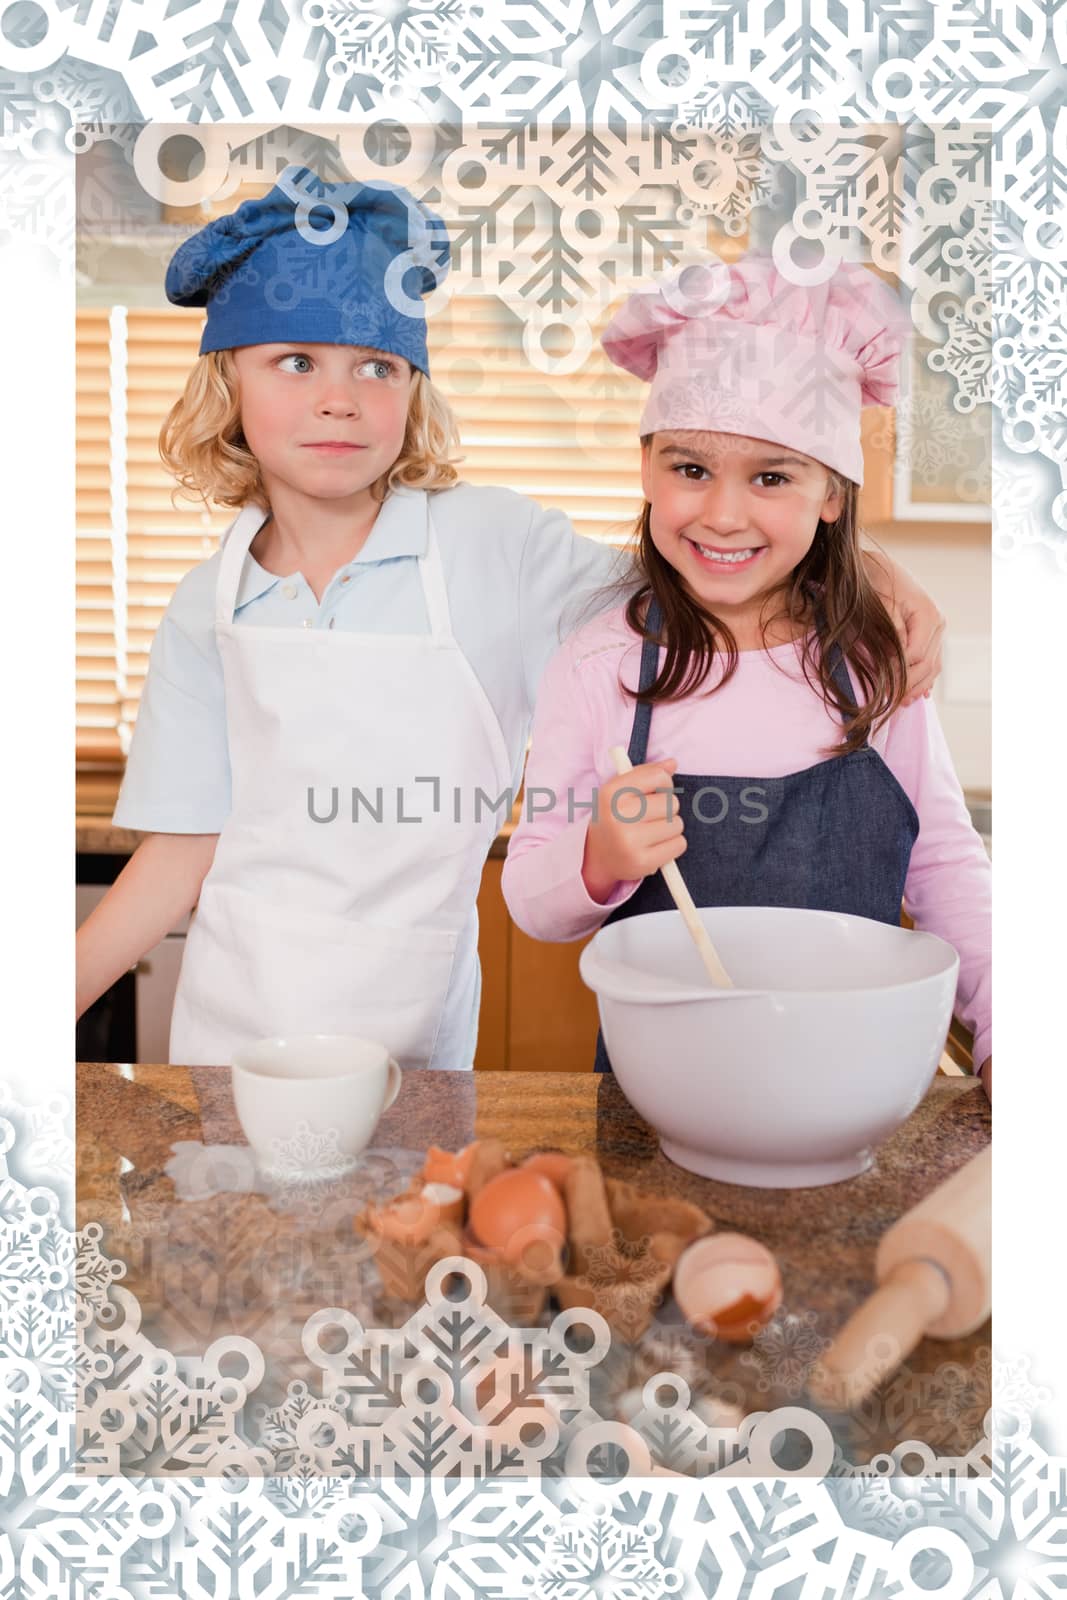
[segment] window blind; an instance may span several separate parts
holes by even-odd
[[[116,593],[112,546],[111,466],[111,351],[109,311],[95,308],[78,311],[76,319],[76,462],[75,485],[76,614],[76,705],[77,755],[81,763],[114,767],[123,757],[119,737],[119,666],[117,658]]]
[[[158,435],[165,417],[182,392],[187,377],[198,356],[204,314],[170,307],[163,309],[130,309],[127,318],[126,391],[127,419],[127,527],[126,616],[127,646],[125,694],[120,707],[123,737],[129,738],[146,674],[152,638],[175,587],[189,569],[212,554],[237,512],[227,508],[211,511],[181,496],[171,500],[176,484],[158,456]]]

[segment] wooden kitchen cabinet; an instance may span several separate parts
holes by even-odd
[[[541,1071],[592,1072],[599,1021],[596,998],[579,977],[578,962],[586,941],[555,945],[533,940],[512,925],[508,1069],[516,1071]]]
[[[482,981],[477,1047],[474,1063],[475,1069],[502,1070],[508,1065],[508,1032],[511,922],[501,891],[502,859],[488,859],[485,864],[477,906],[479,921],[479,953]]]
[[[864,483],[860,492],[859,513],[861,526],[865,528],[873,524],[887,522],[893,517],[893,492],[895,441],[895,412],[888,412],[882,408],[866,407],[861,414],[861,439],[864,461]]]
[[[482,999],[475,1069],[497,1070],[591,1072],[598,1025],[596,998],[579,977],[578,960],[585,942],[549,945],[529,938],[511,922],[501,891],[502,858],[486,861],[478,904],[480,927],[479,949],[482,968]]]

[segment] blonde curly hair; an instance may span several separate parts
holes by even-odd
[[[159,455],[179,483],[172,495],[172,504],[179,495],[221,507],[240,508],[252,501],[269,508],[269,500],[257,460],[245,442],[241,428],[238,375],[230,350],[220,350],[201,355],[190,373],[182,395],[169,412],[159,433]],[[381,501],[393,487],[421,488],[433,492],[451,487],[459,480],[452,453],[459,445],[459,431],[451,407],[425,374],[416,369],[413,373],[405,434],[400,453],[390,470],[372,488]]]

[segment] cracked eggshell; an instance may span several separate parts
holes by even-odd
[[[506,1260],[517,1259],[542,1239],[545,1249],[566,1238],[566,1212],[562,1198],[552,1182],[544,1174],[519,1167],[509,1169],[490,1179],[471,1200],[467,1226],[477,1242],[485,1246],[501,1249]]]
[[[774,1255],[758,1241],[737,1233],[720,1233],[697,1240],[682,1253],[675,1267],[673,1287],[676,1300],[686,1320],[695,1330],[732,1343],[749,1343],[758,1330],[771,1320],[782,1301],[781,1273]]]
[[[462,1188],[442,1182],[430,1182],[423,1185],[422,1198],[437,1208],[441,1223],[462,1225],[465,1206],[465,1198]]]
[[[537,1172],[548,1178],[563,1196],[565,1190],[566,1177],[571,1168],[573,1158],[559,1151],[542,1151],[526,1157],[521,1164],[524,1170]]]
[[[396,1244],[411,1246],[424,1244],[440,1226],[462,1221],[463,1191],[441,1184],[429,1184],[421,1189],[398,1196],[380,1208],[372,1208],[370,1212],[371,1228],[382,1238]]]
[[[421,1176],[426,1184],[442,1183],[465,1191],[476,1152],[478,1141],[474,1141],[455,1154],[434,1145],[429,1145]]]

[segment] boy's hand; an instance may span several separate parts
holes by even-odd
[[[80,1018],[86,1009],[146,952],[156,946],[195,905],[213,860],[219,835],[147,833],[111,887],[76,932],[76,1018]]]
[[[908,705],[930,692],[942,669],[942,639],[947,621],[932,599],[904,568],[889,559],[872,551],[862,551],[869,579],[889,613],[899,634],[906,658],[908,672],[904,705]]]
[[[673,759],[640,765],[599,787],[597,815],[588,827],[582,870],[583,882],[592,900],[606,903],[619,883],[633,881],[651,874],[684,853],[686,845],[677,797],[670,791],[677,762]]]
[[[992,1098],[992,1058],[990,1055],[981,1065],[977,1074],[982,1084],[991,1105]]]

